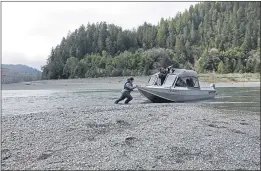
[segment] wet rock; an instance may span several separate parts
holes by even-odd
[[[87,139],[90,141],[95,141],[95,137],[93,136],[89,136]]]
[[[11,153],[9,149],[2,149],[1,152],[2,160],[6,160],[10,158],[11,157]]]
[[[239,130],[236,130],[235,129],[231,130],[232,132],[240,134],[245,134],[245,133]]]
[[[162,156],[164,155],[162,155],[156,156],[156,160],[157,158],[158,160],[164,157]]]
[[[224,126],[220,126],[213,124],[208,124],[209,127],[220,128],[228,128]]]
[[[219,123],[228,124],[228,122],[224,121],[213,121],[213,123]]]
[[[127,122],[123,120],[116,120],[116,123],[122,126],[129,126],[131,125]]]
[[[128,137],[125,139],[125,143],[130,146],[131,145],[137,141],[137,138],[133,137]]]
[[[199,151],[194,151],[194,152],[191,150],[187,148],[183,147],[176,147],[174,146],[170,148],[170,150],[172,154],[172,156],[175,156],[175,161],[178,163],[182,163],[186,161],[184,160],[190,160],[194,158],[195,157],[196,157],[200,156],[201,152]]]
[[[184,163],[186,161],[179,159],[178,160],[177,158],[176,163]]]
[[[37,158],[38,162],[40,160],[44,160],[52,156],[52,152],[50,151],[46,151],[48,152],[44,152]]]
[[[243,125],[250,125],[248,123],[242,122],[242,123],[239,124]]]

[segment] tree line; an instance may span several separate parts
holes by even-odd
[[[228,73],[237,72],[241,73],[248,72],[260,72],[260,2],[202,2],[190,7],[189,9],[182,13],[178,13],[175,17],[166,19],[161,19],[158,25],[153,25],[145,22],[144,24],[133,30],[124,30],[118,26],[104,22],[82,25],[73,32],[69,32],[67,37],[63,37],[60,44],[52,48],[46,65],[42,67],[42,79],[77,78],[111,76],[146,75],[151,74],[160,67],[164,67],[172,65],[178,68],[182,68],[193,69],[201,73],[206,72],[211,72]]]

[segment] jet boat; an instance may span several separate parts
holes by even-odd
[[[145,86],[139,86],[138,89],[141,95],[142,95],[148,99],[152,102],[158,103],[163,102],[181,102],[208,99],[214,98],[216,94],[215,84],[212,84],[208,87],[200,87],[198,76],[196,72],[192,70],[182,69],[173,69],[172,72],[168,73],[163,84],[161,85],[160,86],[161,82],[159,76],[160,72],[153,75],[151,75],[147,85]]]

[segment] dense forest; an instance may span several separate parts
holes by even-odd
[[[42,67],[43,72],[42,79],[76,78],[110,76],[147,75],[155,71],[160,67],[164,67],[172,65],[177,68],[182,68],[193,69],[200,73],[208,72],[229,73],[260,72],[260,2],[235,2],[202,2],[190,7],[189,9],[182,13],[178,13],[174,18],[161,19],[158,25],[152,25],[146,22],[136,29],[130,30],[124,30],[118,26],[104,22],[93,24],[88,23],[87,26],[82,25],[73,32],[69,32],[66,38],[62,38],[61,43],[52,49],[46,65]]]

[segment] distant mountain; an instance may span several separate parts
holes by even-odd
[[[17,64],[19,65],[7,64],[2,64],[1,67],[1,72],[2,76],[1,78],[2,84],[14,83],[28,81],[33,81],[41,79],[41,71],[38,70],[34,68],[25,65]]]

